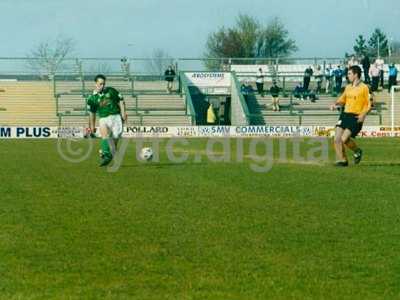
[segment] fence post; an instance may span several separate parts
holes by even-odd
[[[294,96],[290,95],[290,100],[289,111],[292,116],[293,110],[293,97]]]
[[[283,96],[285,97],[287,95],[286,90],[286,76],[283,76]]]
[[[56,91],[56,81],[55,74],[52,78],[53,90],[53,94],[55,98],[57,94]]]
[[[135,80],[135,75],[132,75],[131,88],[132,86],[132,96],[136,95],[135,94],[135,86],[134,88]]]

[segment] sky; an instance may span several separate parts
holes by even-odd
[[[150,57],[156,47],[162,49],[175,58],[203,56],[207,35],[222,26],[232,26],[239,13],[255,16],[261,23],[267,24],[270,19],[277,16],[282,20],[300,50],[293,57],[342,57],[345,52],[351,52],[355,39],[359,34],[370,35],[374,28],[379,27],[395,40],[400,40],[400,0],[352,0],[305,0],[301,1],[287,0],[106,0],[70,0],[66,1],[54,0],[0,0],[0,9],[1,13],[0,24],[1,32],[0,57],[24,57],[40,42],[53,40],[60,35],[72,38],[76,41],[75,57]]]

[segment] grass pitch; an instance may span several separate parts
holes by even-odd
[[[203,159],[200,163],[191,159],[184,163],[169,162],[163,146],[159,163],[139,163],[134,156],[134,144],[129,145],[120,169],[112,173],[98,166],[97,148],[92,151],[88,159],[76,164],[64,160],[57,151],[57,141],[0,140],[0,299],[279,299],[398,299],[400,295],[400,144],[398,139],[361,139],[360,143],[366,156],[360,166],[343,169],[332,168],[333,154],[330,146],[329,162],[299,163],[289,157],[289,162],[276,162],[268,173],[258,173],[251,170],[252,157],[245,153],[244,162],[214,162]],[[195,154],[205,150],[205,140],[193,140],[176,153]],[[82,141],[71,150],[87,147],[87,141]]]

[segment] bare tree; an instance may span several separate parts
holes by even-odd
[[[39,43],[36,47],[32,49],[28,56],[28,67],[37,74],[41,76],[51,76],[55,75],[58,70],[63,69],[68,69],[67,65],[63,65],[67,56],[72,54],[75,48],[75,41],[71,38],[60,36],[53,41],[47,41]]]
[[[152,57],[147,61],[147,71],[151,73],[151,74],[162,75],[169,65],[173,64],[173,60],[171,56],[165,51],[161,49],[158,48],[153,51]]]

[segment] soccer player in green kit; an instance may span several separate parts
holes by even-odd
[[[103,75],[97,75],[95,78],[95,88],[92,95],[87,98],[87,103],[90,113],[90,118],[89,122],[90,132],[94,132],[96,119],[96,112],[99,117],[99,124],[101,139],[101,158],[102,158],[100,166],[106,166],[111,162],[115,154],[118,141],[121,138],[123,130],[123,122],[127,122],[127,116],[124,99],[120,93],[114,88],[105,86],[106,82],[106,77]]]

